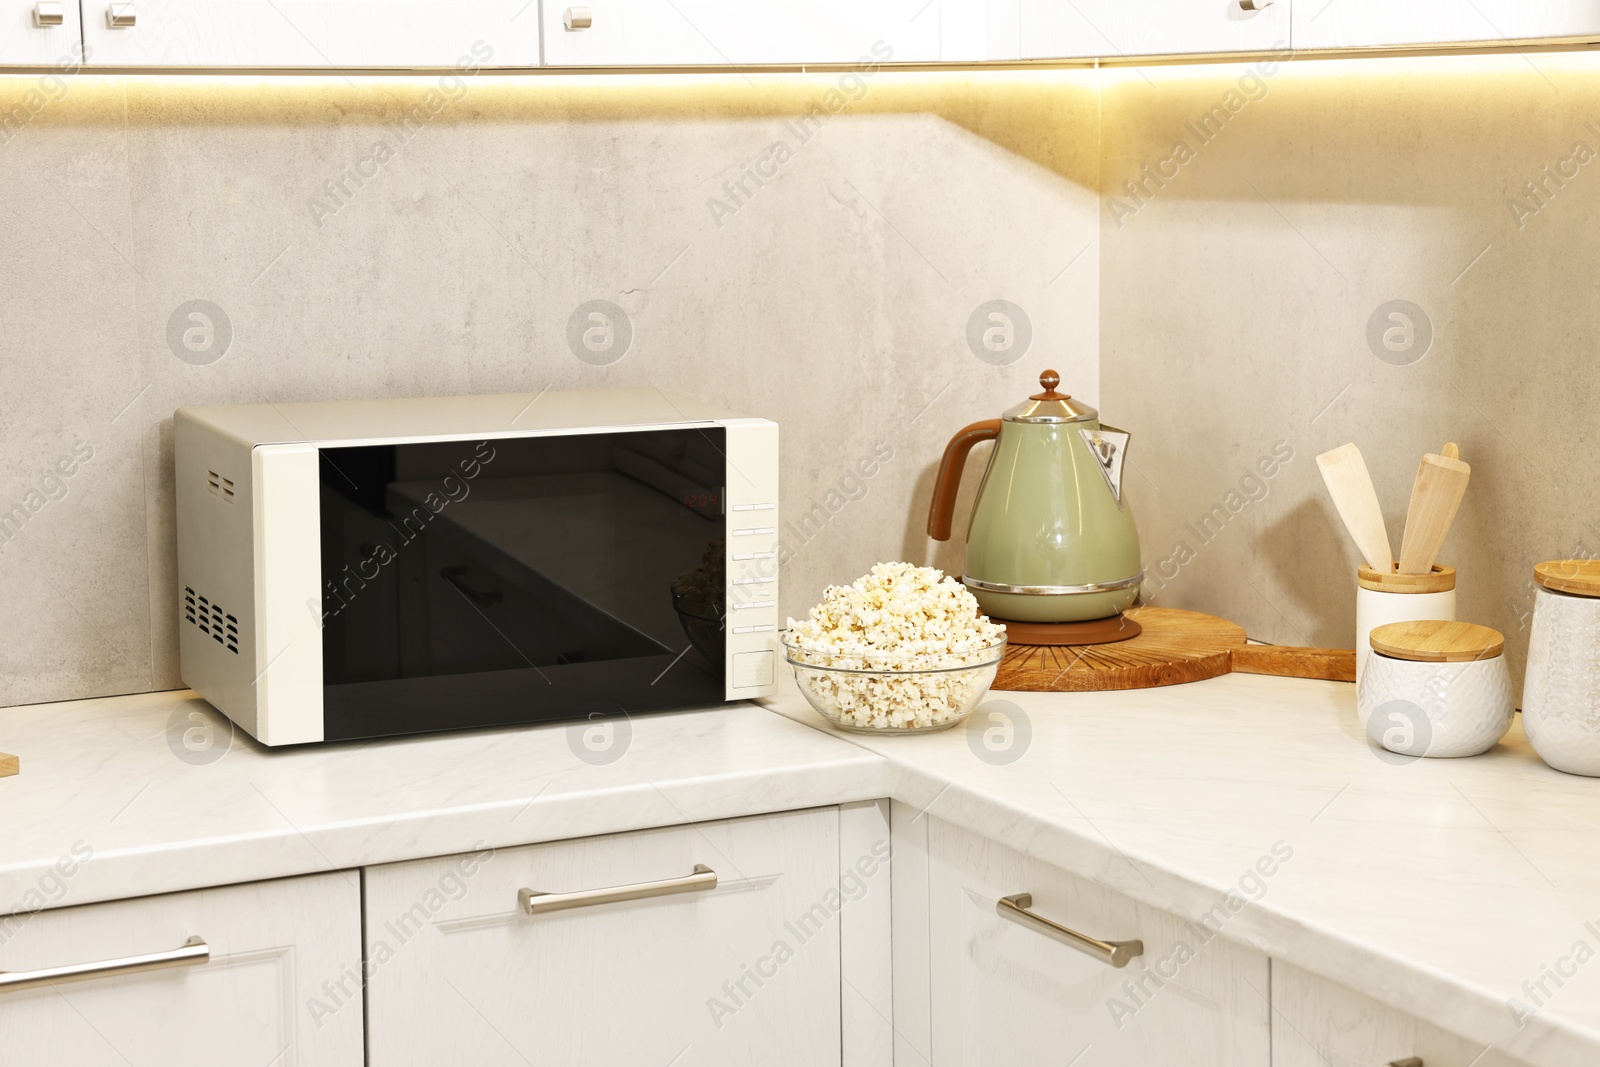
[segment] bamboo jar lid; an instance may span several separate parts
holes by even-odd
[[[1589,597],[1600,597],[1600,560],[1564,560],[1539,563],[1534,567],[1534,580],[1541,587],[1555,591]]]
[[[1402,574],[1394,572],[1384,573],[1363,565],[1358,570],[1358,583],[1361,588],[1380,592],[1414,594],[1445,592],[1456,589],[1456,573],[1453,567],[1434,565],[1430,574]]]
[[[1498,657],[1503,651],[1504,639],[1501,633],[1489,627],[1465,622],[1432,620],[1392,623],[1376,627],[1369,638],[1372,650],[1390,658],[1419,662],[1469,662]]]

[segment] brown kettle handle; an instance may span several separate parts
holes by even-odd
[[[972,448],[981,441],[997,439],[1003,422],[999,419],[990,419],[974,423],[964,428],[951,439],[944,453],[935,484],[927,528],[929,536],[938,541],[947,541],[951,534],[954,508],[965,463]]]

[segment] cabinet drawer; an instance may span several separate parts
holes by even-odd
[[[1294,46],[1298,50],[1387,47],[1572,37],[1591,37],[1600,32],[1600,0],[1432,0],[1428,3],[1391,3],[1380,0],[1342,0],[1328,5],[1311,0],[1294,5]]]
[[[840,1063],[839,811],[831,808],[502,850],[373,868],[367,872],[365,897],[370,1055],[372,1067],[466,1063],[477,1065],[577,1064],[820,1065]],[[565,894],[687,878],[698,864],[715,871],[716,887],[679,886],[677,891],[529,915],[520,906],[519,891]]]
[[[0,991],[0,1061],[10,1064],[59,1064],[86,1067],[162,1064],[166,1067],[213,1067],[223,1064],[294,1064],[298,1067],[360,1067],[363,1063],[358,876],[353,871],[67,908],[0,920],[0,971],[18,972],[146,957],[139,970],[72,981],[57,980]],[[172,954],[192,938],[202,939],[210,957],[157,968],[153,954]]]
[[[926,0],[597,0],[577,8],[560,0],[545,0],[543,18],[546,64],[557,66],[711,66],[814,63],[831,63],[936,61],[939,57],[940,18],[937,10],[927,10]],[[587,10],[591,20],[588,26],[567,28],[568,12]]]
[[[1280,1024],[1273,1027],[1272,1058],[1273,1067],[1377,1067],[1415,1057],[1421,1059],[1425,1067],[1527,1067],[1500,1052],[1449,1033],[1335,983],[1276,960],[1272,964],[1272,1002]]]
[[[1030,59],[1134,56],[1197,53],[1287,52],[1290,38],[1290,0],[1279,0],[1263,10],[1246,12],[1236,0],[1143,0],[1022,0],[1020,33],[1022,56]]]
[[[1078,1067],[1266,1067],[1269,1063],[1268,959],[1263,954],[1229,942],[1213,931],[1149,907],[942,821],[929,819],[927,828],[932,1060],[936,1066],[1001,1067],[1071,1063]],[[1143,952],[1121,969],[999,913],[1000,898],[1030,893],[1029,912],[1102,941],[1142,940]]]

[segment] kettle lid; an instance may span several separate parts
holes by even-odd
[[[1058,393],[1055,388],[1060,382],[1060,377],[1055,370],[1045,370],[1039,380],[1043,391],[1008,409],[1002,417],[1006,422],[1029,423],[1072,423],[1098,419],[1098,410],[1074,399],[1068,394]]]

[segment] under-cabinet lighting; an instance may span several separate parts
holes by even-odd
[[[895,95],[894,108],[903,109],[909,94],[924,89],[947,93],[967,85],[989,92],[1008,85],[1031,89],[1053,86],[1114,88],[1189,81],[1199,84],[1269,70],[1273,78],[1367,80],[1420,77],[1531,77],[1559,83],[1562,78],[1586,78],[1600,71],[1600,48],[1574,45],[1516,50],[1341,55],[1337,53],[1266,53],[1248,56],[1175,56],[1095,65],[1093,61],[885,66],[869,72],[842,65],[805,68],[578,70],[542,68],[464,74],[448,69],[360,72],[212,70],[200,72],[78,69],[72,70],[0,68],[0,102],[44,87],[47,96],[125,86],[152,86],[251,94],[268,100],[275,96],[337,89],[343,92],[410,95],[438,85],[463,83],[473,90],[511,96],[566,97],[576,103],[640,93],[715,115],[719,104],[738,104],[765,93],[816,92],[861,80]]]
[[[1164,61],[1147,64],[1107,65],[1099,69],[1107,87],[1184,81],[1207,82],[1267,67],[1276,75],[1285,74],[1298,80],[1325,79],[1352,80],[1417,76],[1433,78],[1508,76],[1546,77],[1563,76],[1589,77],[1600,70],[1600,50],[1581,48],[1575,50],[1539,49],[1487,53],[1455,51],[1420,54],[1411,53],[1347,55],[1332,53],[1283,53],[1196,62]]]
[[[136,104],[135,122],[165,120],[136,106],[140,100],[198,99],[197,107],[221,106],[231,117],[252,116],[293,124],[296,107],[318,107],[319,100],[338,99],[340,106],[388,113],[399,102],[408,107],[437,93],[436,115],[451,112],[464,118],[584,121],[630,117],[675,118],[734,118],[811,112],[820,107],[835,115],[938,113],[953,117],[1001,100],[1014,110],[1058,108],[1063,99],[1078,99],[1092,109],[1101,73],[1087,68],[994,71],[909,71],[881,68],[874,73],[851,71],[785,72],[549,74],[425,72],[344,77],[338,74],[238,72],[234,73],[0,73],[0,117],[22,102],[30,114],[58,102],[84,114]]]

